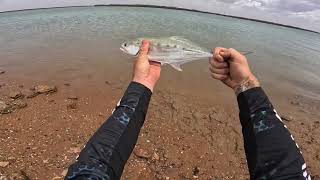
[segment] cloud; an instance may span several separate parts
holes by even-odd
[[[319,0],[268,0],[232,0],[228,2],[231,2],[234,7],[238,7],[242,8],[247,7],[254,7],[258,9],[263,10],[277,12],[304,12],[313,11],[319,9],[320,9],[320,5]],[[224,1],[227,2],[229,1]]]
[[[320,9],[318,9],[314,10],[305,12],[293,12],[289,14],[289,15],[293,17],[297,17],[305,19],[311,21],[320,21]]]

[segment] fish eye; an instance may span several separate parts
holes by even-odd
[[[124,43],[124,46],[127,47],[127,43]]]

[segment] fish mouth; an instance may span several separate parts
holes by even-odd
[[[120,50],[126,53],[128,53],[128,52],[125,48],[121,47],[120,46]]]

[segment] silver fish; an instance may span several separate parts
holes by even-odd
[[[148,55],[150,61],[154,61],[159,62],[163,65],[164,64],[168,64],[178,71],[182,71],[181,65],[195,60],[205,59],[209,58],[214,55],[206,49],[201,47],[198,45],[182,37],[176,36],[164,38],[140,38],[133,40],[125,42],[122,44],[120,49],[124,52],[128,54],[136,56],[139,52],[140,47],[143,40],[147,40],[151,43],[150,48]]]

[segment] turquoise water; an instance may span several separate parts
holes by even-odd
[[[263,82],[279,89],[284,88],[299,93],[306,92],[309,96],[319,99],[320,85],[320,34],[260,23],[207,14],[163,9],[123,7],[84,7],[80,8],[69,8],[0,13],[0,67],[12,70],[22,74],[33,75],[32,71],[42,69],[45,77],[45,72],[61,72],[57,69],[73,65],[79,69],[94,68],[96,64],[118,67],[127,57],[121,54],[119,50],[119,44],[126,39],[147,36],[183,36],[203,46],[211,49],[217,46],[232,47],[242,51],[250,51],[255,52],[248,56],[251,65],[254,71]],[[206,73],[207,69],[207,60],[184,66],[187,72],[182,72],[186,77],[188,72],[194,71]]]

